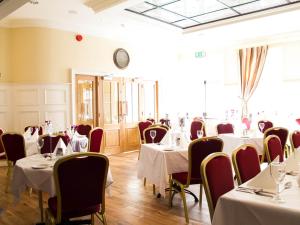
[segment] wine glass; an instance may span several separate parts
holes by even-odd
[[[281,182],[283,182],[286,173],[285,172],[285,164],[282,162],[271,162],[270,167],[270,172],[272,177],[276,184],[276,194],[273,199],[274,201],[279,202],[279,203],[284,202],[283,199],[280,198],[279,191],[279,187]]]
[[[150,130],[150,136],[152,140],[152,143],[154,143],[154,139],[156,136],[156,130]]]
[[[265,125],[262,121],[260,124],[259,122],[259,127],[261,132],[263,132],[263,130],[265,126]]]
[[[200,138],[203,136],[203,131],[201,130],[197,130],[197,137]]]
[[[44,144],[44,139],[43,138],[39,138],[37,142],[38,152],[41,153],[41,149],[43,148]]]

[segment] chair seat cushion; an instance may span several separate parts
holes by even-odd
[[[182,184],[187,184],[187,182],[188,172],[181,172],[179,173],[173,173],[172,175],[172,179],[176,180]],[[192,178],[191,176],[190,184],[201,184],[202,182],[201,177],[199,178]]]
[[[62,213],[62,217],[63,219],[67,219],[77,217],[79,217],[92,214],[100,211],[101,208],[100,205],[96,205],[90,207],[81,209],[77,209],[70,211],[63,211]],[[54,217],[56,217],[57,213],[57,196],[48,199],[48,205],[49,209]]]

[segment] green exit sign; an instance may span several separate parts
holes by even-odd
[[[195,58],[202,58],[206,56],[206,52],[204,51],[198,51],[196,52],[195,53]]]

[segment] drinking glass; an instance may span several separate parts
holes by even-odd
[[[38,139],[37,143],[38,151],[40,154],[41,152],[42,147],[43,149],[44,144],[44,140],[45,139],[42,138]]]
[[[201,130],[197,130],[197,137],[200,138],[203,136],[203,131]]]
[[[152,143],[154,143],[154,139],[156,136],[156,130],[150,130],[150,136],[152,140]]]
[[[273,199],[274,201],[279,202],[279,203],[284,202],[280,197],[279,193],[279,189],[280,183],[282,183],[285,177],[285,164],[282,162],[272,162],[270,165],[270,172],[272,177],[276,184],[276,194]]]
[[[263,123],[259,123],[259,127],[262,132],[265,126],[265,124]]]

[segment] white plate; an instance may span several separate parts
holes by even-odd
[[[33,165],[32,168],[35,169],[44,169],[49,167],[49,165],[47,164],[36,164],[38,165]]]

